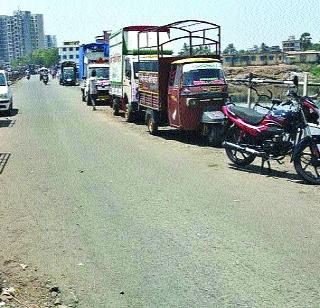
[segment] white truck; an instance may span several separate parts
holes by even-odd
[[[138,74],[139,70],[138,65],[138,33],[153,26],[129,26],[112,33],[110,37],[110,56],[109,60],[110,66],[110,91],[114,113],[115,116],[122,112],[124,113],[125,118],[127,122],[133,121],[134,113],[139,110],[138,83]],[[157,46],[157,37],[156,33],[149,32],[140,36],[139,46]],[[152,58],[156,61],[155,54],[155,47],[151,47],[145,50],[145,55],[140,55],[140,60],[143,58]],[[169,34],[166,30],[160,33],[160,41],[169,41]]]
[[[109,101],[110,97],[109,92],[110,88],[109,73],[109,64],[105,63],[91,63],[87,65],[86,73],[86,77],[85,78],[81,84],[82,98],[83,101],[87,102],[88,106],[90,104],[89,89],[89,82],[87,82],[87,79],[89,79],[93,70],[97,71],[96,72],[97,86],[97,100]]]
[[[82,100],[87,102],[87,104],[90,104],[89,89],[89,84],[87,81],[90,77],[94,69],[96,71],[97,87],[98,93],[97,100],[109,101],[110,97],[109,91],[110,89],[109,71],[108,52],[109,52],[108,45],[104,44],[96,43],[81,45],[79,52],[79,76],[81,81],[80,86],[82,96]]]

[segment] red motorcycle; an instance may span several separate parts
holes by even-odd
[[[310,97],[302,97],[298,95],[296,90],[292,90],[288,91],[288,100],[284,102],[280,100],[274,100],[269,96],[272,106],[265,114],[260,113],[255,110],[230,104],[223,107],[223,112],[228,120],[228,128],[224,144],[227,156],[235,165],[244,166],[251,164],[257,156],[262,158],[262,169],[266,161],[270,170],[270,161],[274,160],[280,163],[288,155],[290,155],[296,171],[301,178],[306,182],[312,184],[320,184],[320,127],[312,128],[309,123],[313,123],[319,126],[320,113],[319,109]],[[298,78],[294,77],[294,84],[297,89],[298,83]],[[319,135],[314,134],[313,130],[319,130]],[[251,88],[257,91],[251,84]]]

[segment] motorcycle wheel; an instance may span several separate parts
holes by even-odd
[[[227,148],[226,146],[225,150],[228,157],[235,165],[240,166],[246,166],[250,164],[254,161],[256,156],[253,154],[244,153],[244,152],[233,149]],[[239,128],[235,127],[231,127],[228,132],[227,134],[226,141],[233,143],[237,143],[236,144],[240,142],[241,135],[241,131]]]
[[[309,143],[305,143],[301,144],[296,153],[294,160],[294,166],[297,173],[305,182],[311,184],[316,185],[320,185],[320,161],[312,152],[310,141]]]

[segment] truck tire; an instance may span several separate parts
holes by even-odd
[[[113,98],[112,103],[113,114],[114,116],[118,116],[120,115],[119,111],[120,107],[119,100],[118,98]]]
[[[132,110],[132,107],[128,104],[126,104],[125,112],[124,115],[126,122],[133,122],[134,120],[134,114]]]

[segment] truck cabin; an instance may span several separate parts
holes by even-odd
[[[97,66],[90,66],[88,70],[88,76],[86,77],[90,78],[93,70],[97,71],[96,72],[96,76],[97,80],[100,80],[105,79],[109,80],[109,67],[105,66],[101,67]]]

